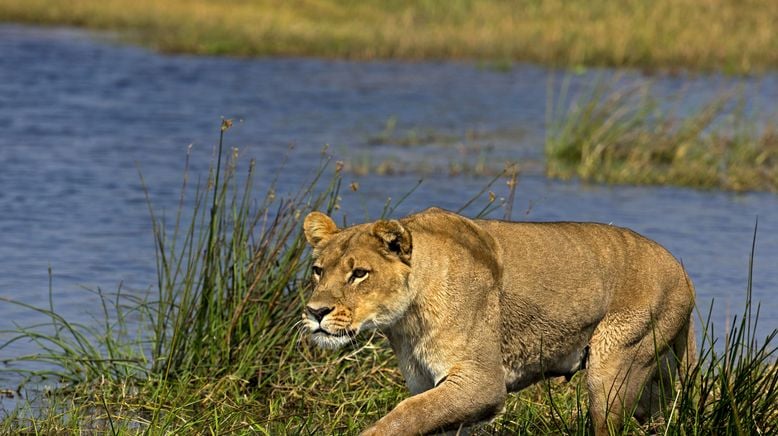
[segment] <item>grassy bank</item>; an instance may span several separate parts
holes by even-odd
[[[614,2],[604,0],[544,1],[488,1],[447,0],[417,2],[408,0],[376,1],[324,0],[273,1],[265,0],[225,2],[217,0],[73,0],[1,0],[0,21],[55,25],[73,25],[96,29],[118,30],[125,36],[163,51],[248,56],[317,56],[367,59],[384,58],[418,59],[439,58],[463,58],[496,61],[516,60],[567,66],[588,65],[631,66],[650,68],[685,68],[743,73],[778,67],[778,3],[753,0],[661,0],[653,2],[634,0]]]
[[[308,343],[297,327],[305,296],[309,291],[310,258],[299,227],[308,210],[336,210],[341,180],[337,171],[328,182],[326,166],[299,194],[282,199],[271,190],[257,202],[250,179],[239,184],[239,162],[235,154],[226,162],[218,161],[203,185],[184,186],[180,212],[166,220],[152,212],[158,270],[158,289],[143,299],[126,294],[97,292],[93,297],[103,309],[96,326],[75,323],[58,315],[55,301],[44,307],[21,306],[46,316],[49,321],[14,330],[10,341],[0,345],[2,354],[15,341],[34,342],[38,351],[28,356],[4,356],[3,371],[23,377],[29,382],[22,391],[32,395],[0,422],[0,433],[61,434],[65,433],[160,434],[356,434],[408,395],[391,353],[379,334],[360,338],[353,347],[340,351],[319,350]],[[672,395],[672,407],[664,412],[666,419],[643,429],[631,422],[625,433],[654,431],[658,434],[771,434],[777,431],[778,376],[774,335],[759,343],[754,335],[759,310],[752,308],[749,284],[742,316],[732,323],[725,344],[713,347],[711,327],[705,329],[698,366],[692,369],[692,377]],[[580,374],[569,383],[549,381],[511,396],[504,415],[491,424],[477,428],[475,434],[527,433],[532,434],[587,434],[585,391]],[[43,391],[34,390],[41,383],[54,388]],[[0,304],[19,304],[4,298]]]
[[[657,98],[649,82],[628,86],[602,81],[589,91],[575,96],[568,96],[564,84],[556,97],[550,91],[547,112],[546,175],[566,179],[574,177],[599,183],[673,185],[709,189],[713,188],[737,191],[765,191],[778,192],[778,126],[771,124],[759,126],[745,115],[744,103],[735,92],[721,93],[690,108],[682,93],[663,99]]]

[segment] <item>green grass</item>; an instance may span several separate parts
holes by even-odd
[[[424,177],[432,175],[491,177],[503,175],[509,172],[539,167],[540,162],[528,160],[518,162],[495,158],[492,152],[506,143],[514,143],[520,141],[525,132],[517,128],[507,129],[503,128],[487,131],[471,128],[458,131],[444,130],[428,127],[416,126],[408,127],[400,125],[396,116],[390,116],[384,123],[383,127],[379,132],[365,136],[363,150],[355,152],[344,149],[340,151],[349,158],[343,161],[343,172],[361,176],[370,175],[386,176],[412,174]]]
[[[364,335],[351,348],[335,351],[315,349],[299,331],[298,322],[309,286],[310,259],[299,227],[308,210],[337,210],[341,181],[338,169],[328,182],[326,164],[311,183],[294,196],[281,198],[271,189],[257,202],[252,191],[253,163],[249,163],[249,179],[242,181],[243,168],[236,153],[225,162],[217,161],[206,180],[192,187],[186,174],[179,212],[166,221],[152,208],[159,282],[156,291],[142,299],[120,291],[114,293],[96,292],[92,296],[102,309],[96,316],[97,323],[79,324],[57,315],[56,300],[43,307],[30,307],[3,297],[2,304],[17,304],[46,317],[49,321],[4,332],[14,337],[0,346],[2,354],[13,342],[31,342],[38,351],[28,356],[7,356],[2,370],[26,381],[21,390],[29,394],[0,423],[0,433],[19,434],[107,433],[112,434],[355,434],[375,421],[408,395],[392,354],[380,334]],[[665,419],[643,428],[631,421],[624,433],[699,434],[773,434],[777,431],[778,377],[774,334],[760,342],[755,335],[760,310],[752,305],[749,280],[742,316],[732,323],[724,344],[713,347],[714,332],[708,317],[698,364],[685,384],[667,395],[674,399]],[[493,423],[475,429],[475,434],[587,434],[588,418],[581,374],[568,383],[551,380],[510,396],[505,413]],[[491,197],[482,214],[498,208]]]
[[[102,30],[117,30],[125,37],[168,52],[248,56],[317,56],[367,59],[384,58],[417,59],[465,58],[482,60],[502,68],[516,60],[564,66],[598,65],[669,69],[721,70],[732,73],[746,73],[778,67],[778,3],[755,0],[663,0],[648,2],[637,0],[614,1],[600,0],[517,0],[436,0],[414,1],[299,0],[291,1],[253,0],[232,1],[214,0],[1,0],[0,21],[53,25],[70,25]]]
[[[735,92],[720,93],[692,109],[689,114],[680,114],[679,108],[685,103],[683,94],[662,101],[653,95],[650,81],[627,87],[616,83],[601,81],[590,90],[570,99],[564,83],[556,97],[550,90],[547,106],[546,173],[549,177],[568,179],[574,177],[599,183],[673,185],[709,189],[715,188],[736,191],[765,191],[778,192],[778,126],[771,124],[759,126],[747,119],[743,111],[743,102]]]

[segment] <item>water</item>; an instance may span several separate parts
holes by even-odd
[[[343,191],[343,209],[352,223],[378,215],[387,197],[399,198],[423,177],[424,183],[395,211],[398,216],[435,205],[456,210],[486,185],[488,175],[449,176],[450,167],[481,160],[499,166],[506,160],[520,160],[527,168],[520,178],[513,219],[603,221],[632,228],[664,244],[684,263],[696,285],[703,312],[715,297],[714,323],[721,332],[732,314],[740,313],[746,285],[751,240],[757,215],[759,226],[754,273],[754,296],[762,305],[760,336],[764,336],[778,325],[778,196],[760,193],[739,194],[660,187],[609,187],[546,180],[541,173],[547,80],[564,74],[522,64],[508,72],[497,72],[466,63],[366,63],[296,59],[251,60],[182,56],[164,56],[78,31],[5,26],[0,26],[0,283],[0,295],[35,304],[47,304],[50,267],[56,310],[70,319],[90,323],[97,312],[94,296],[83,288],[115,290],[120,283],[127,292],[143,293],[155,284],[153,240],[139,170],[143,175],[157,210],[175,211],[187,149],[192,146],[192,173],[204,175],[212,157],[221,116],[236,119],[236,126],[228,132],[228,145],[257,160],[260,186],[266,186],[287,155],[289,159],[281,174],[280,191],[293,192],[317,169],[323,145],[349,168],[390,161],[401,174],[392,176],[347,174],[345,182],[359,182],[359,191]],[[716,76],[657,77],[657,92],[670,94],[682,89],[702,101],[734,79]],[[747,92],[760,102],[749,109],[773,114],[778,96],[778,77],[745,79]],[[437,137],[436,144],[424,146],[377,145],[375,138],[395,121],[399,137],[410,130]],[[0,304],[0,330],[30,323],[29,314],[12,305]],[[591,82],[592,73],[573,78],[573,89]],[[3,353],[34,351],[31,345],[19,343]],[[500,196],[508,195],[504,179],[491,188]],[[470,130],[481,136],[475,142],[458,140]],[[469,211],[474,214],[485,202],[479,199]],[[13,386],[13,380],[0,379],[0,387]]]

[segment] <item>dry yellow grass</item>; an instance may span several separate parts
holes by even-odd
[[[0,0],[0,21],[73,25],[99,29],[118,29],[130,38],[164,51],[247,56],[262,55],[294,55],[359,58],[400,58],[404,59],[457,58],[526,61],[558,65],[589,65],[634,66],[649,68],[688,68],[742,73],[774,68],[778,62],[778,2],[755,0],[660,0],[649,2],[638,0],[613,1],[601,0],[487,1],[441,0],[414,1],[406,0],[370,1],[344,0],[239,0],[235,1],[213,0]]]

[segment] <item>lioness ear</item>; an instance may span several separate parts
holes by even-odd
[[[303,227],[306,239],[311,246],[315,248],[318,245],[324,240],[328,239],[338,231],[337,226],[331,218],[320,212],[314,211],[307,215],[304,221]]]
[[[411,233],[404,228],[398,220],[382,220],[376,222],[373,226],[372,233],[384,242],[387,249],[391,252],[399,256],[403,263],[410,264],[412,248],[412,242]]]

